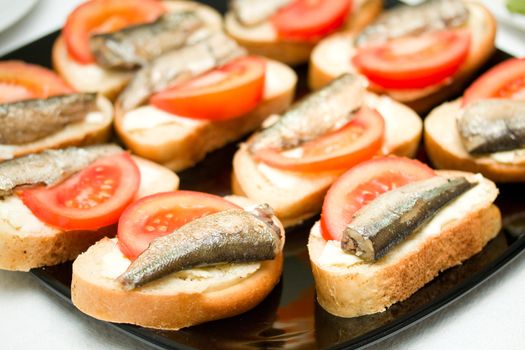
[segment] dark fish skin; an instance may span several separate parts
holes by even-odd
[[[460,134],[463,145],[468,152],[475,155],[478,154],[490,153],[513,150],[525,147],[525,101],[505,99],[488,99],[474,102],[467,106],[461,118],[457,120],[458,129]]]
[[[130,290],[167,275],[171,273],[195,267],[213,265],[223,263],[237,263],[270,260],[275,258],[281,250],[281,230],[273,221],[273,210],[267,205],[262,205],[249,212],[239,209],[229,210],[206,216],[192,221],[182,226],[171,234],[154,240],[149,246],[130,266],[118,279],[124,289]]]
[[[366,261],[374,261],[382,257],[409,235],[415,231],[429,220],[443,207],[456,198],[476,185],[468,181],[463,177],[447,178],[437,176],[424,180],[414,182],[385,193],[381,195],[357,212],[343,234],[341,245],[342,249],[346,252],[355,254]]]
[[[196,15],[194,11],[182,11],[180,12],[171,12],[159,17],[155,22],[128,27],[115,32],[93,35],[90,39],[90,47],[97,63],[103,67],[111,69],[131,69],[145,64],[154,58],[168,51],[185,46],[190,36],[198,30],[204,27],[205,23]]]
[[[93,93],[78,93],[51,97],[43,99],[32,99],[9,103],[0,104],[0,144],[17,145],[28,143],[35,141],[55,133],[69,124],[75,123],[83,120],[88,113],[97,109],[97,96]]]
[[[299,146],[304,143],[315,139],[331,131],[336,130],[350,121],[354,116],[353,112],[362,106],[364,95],[364,88],[359,78],[351,74],[344,74],[322,89],[312,93],[295,104],[273,124],[253,136],[248,143],[248,149],[252,154],[263,149],[287,149]]]
[[[245,55],[245,50],[238,46],[237,43],[222,33],[215,33],[200,41],[193,45],[187,46],[178,50],[172,50],[158,57],[151,61],[137,72],[134,77],[119,97],[118,102],[125,112],[144,103],[153,93],[158,92],[170,86],[187,81],[196,76],[221,65],[225,64],[235,58]]]
[[[254,26],[260,24],[265,21],[278,11],[281,8],[291,3],[291,0],[232,0],[230,6],[235,16],[239,22],[245,26]]]
[[[0,198],[11,195],[16,187],[24,185],[44,184],[48,185],[52,185],[77,172],[83,169],[96,160],[103,157],[124,151],[119,146],[111,144],[99,145],[80,148],[73,147],[59,150],[47,150],[38,154],[33,154],[0,163]]]
[[[467,8],[462,0],[431,0],[416,6],[410,6],[404,5],[385,12],[374,22],[364,29],[356,39],[356,45],[361,46],[368,44],[381,44],[391,39],[411,35],[415,35],[428,32],[458,27],[465,23],[468,19],[469,13]]]

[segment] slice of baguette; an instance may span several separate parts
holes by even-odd
[[[471,42],[469,54],[458,72],[452,77],[451,81],[423,89],[405,90],[382,89],[377,87],[371,87],[375,92],[386,94],[398,101],[405,103],[419,113],[426,113],[434,106],[459,93],[469,79],[488,59],[494,51],[494,43],[496,31],[496,22],[493,16],[484,6],[477,2],[465,0],[469,11],[469,18],[467,25],[471,33]],[[320,42],[313,51],[311,56],[308,81],[310,88],[314,90],[319,89],[343,73],[350,72],[357,73],[357,68],[353,66],[351,60],[356,50],[353,44],[355,34],[341,34],[332,35]]]
[[[264,56],[291,65],[295,65],[307,62],[313,49],[320,40],[306,41],[295,41],[280,39],[274,27],[267,21],[259,25],[252,27],[246,27],[239,23],[235,16],[232,12],[228,12],[225,16],[225,29],[228,34],[252,54]],[[372,20],[378,16],[382,9],[382,0],[356,0],[352,12],[344,26],[341,30],[345,31],[358,32],[368,25]]]
[[[151,328],[175,330],[213,320],[235,316],[251,309],[261,302],[271,291],[278,282],[282,273],[283,257],[282,252],[275,259],[253,264],[237,264],[225,265],[218,276],[209,273],[209,268],[203,268],[208,272],[208,278],[192,280],[186,276],[192,276],[195,270],[183,271],[186,280],[178,274],[171,274],[157,281],[149,283],[138,289],[126,292],[115,280],[131,263],[120,252],[116,240],[103,239],[89,249],[74,262],[71,292],[73,304],[83,312],[98,319],[112,322],[129,323]],[[242,206],[254,204],[245,198],[231,196],[226,199]],[[110,267],[121,262],[121,268],[115,270]],[[251,265],[250,270],[240,274],[239,269],[244,269]],[[211,267],[212,272],[218,269]],[[281,230],[284,238],[284,229]]]
[[[98,111],[89,113],[83,121],[71,124],[61,130],[41,139],[29,143],[18,145],[4,145],[0,144],[0,161],[35,153],[41,152],[47,149],[56,149],[71,146],[84,146],[92,144],[107,142],[111,135],[113,118],[113,106],[109,100],[100,94],[97,98]]]
[[[265,87],[263,100],[254,110],[239,118],[218,122],[214,122],[181,117],[173,115],[151,106],[143,106],[124,114],[117,104],[116,109],[116,117],[115,126],[118,134],[123,141],[135,154],[154,161],[176,171],[184,169],[192,166],[204,158],[206,154],[227,144],[258,128],[269,115],[282,112],[289,106],[293,98],[297,79],[295,72],[290,68],[276,61],[267,60]]]
[[[479,156],[473,157],[466,151],[462,143],[457,126],[456,121],[462,112],[461,103],[461,99],[452,102],[443,104],[434,109],[425,120],[425,146],[427,155],[435,167],[441,169],[454,169],[480,173],[494,181],[499,182],[525,182],[525,155],[514,157],[507,161],[502,162],[496,158],[498,156]]]
[[[313,274],[315,279],[318,303],[329,313],[342,317],[354,317],[383,311],[392,304],[406,299],[434,278],[442,271],[459,264],[482,250],[487,243],[498,234],[502,226],[500,210],[492,203],[499,194],[495,184],[479,175],[450,171],[440,171],[438,175],[449,176],[465,176],[469,179],[479,181],[478,185],[462,195],[444,208],[419,231],[411,235],[381,259],[373,263],[366,263],[354,255],[344,253],[340,247],[340,243],[335,241],[325,241],[321,236],[319,222],[315,224],[310,233],[308,247]]]
[[[320,210],[324,196],[329,187],[343,171],[335,172],[325,172],[305,173],[280,170],[255,161],[248,152],[245,146],[241,145],[233,159],[232,187],[233,193],[246,196],[256,201],[270,204],[285,227],[296,225],[317,214]],[[420,141],[422,130],[422,122],[418,115],[407,107],[385,96],[381,97],[368,92],[365,101],[366,106],[378,109],[385,121],[385,135],[383,149],[380,153],[414,157]]]
[[[63,36],[61,34],[55,42],[52,51],[52,58],[53,66],[60,76],[78,91],[93,92],[99,92],[113,100],[133,76],[133,71],[105,69],[95,63],[87,64],[81,64],[77,62],[69,55]],[[222,23],[222,19],[219,13],[210,7],[196,2],[188,1],[162,1],[168,11],[191,10],[195,10],[200,17],[206,22],[211,30],[220,30]]]
[[[96,231],[82,230],[66,231],[47,225],[34,216],[28,209],[16,195],[0,200],[0,269],[8,270],[27,271],[33,268],[55,265],[66,261],[75,259],[78,255],[103,237],[114,235],[116,231],[116,225],[104,227]],[[149,161],[134,156],[141,175],[141,183],[137,195],[137,199],[155,193],[174,190],[178,188],[179,182],[178,176],[170,170]]]

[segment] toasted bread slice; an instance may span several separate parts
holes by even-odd
[[[263,56],[291,65],[295,65],[307,62],[313,49],[319,40],[305,41],[295,41],[280,39],[276,31],[268,21],[253,27],[246,27],[239,23],[234,14],[230,12],[225,15],[225,29],[227,33],[252,54]],[[340,29],[343,31],[358,32],[369,24],[372,20],[378,16],[382,9],[382,0],[359,0],[354,2],[354,6],[352,12],[343,28]]]
[[[329,313],[342,317],[354,317],[383,311],[392,304],[406,299],[443,271],[464,261],[482,250],[487,243],[499,233],[502,225],[500,211],[493,203],[498,194],[495,184],[479,175],[454,171],[439,171],[438,174],[444,176],[466,176],[468,179],[478,181],[478,185],[466,192],[437,213],[424,227],[407,238],[378,261],[371,263],[365,262],[354,255],[342,252],[339,241],[325,241],[321,235],[319,222],[314,225],[309,236],[308,250],[316,286],[318,303]]]
[[[52,51],[52,58],[53,66],[60,76],[78,91],[93,92],[99,92],[113,100],[129,81],[132,77],[134,73],[133,71],[105,69],[95,63],[87,64],[81,64],[77,62],[69,55],[63,36],[61,34],[55,42]],[[191,10],[195,10],[200,17],[205,21],[212,30],[220,30],[222,24],[222,20],[220,14],[210,7],[196,2],[188,1],[163,1],[164,5],[168,11]]]
[[[114,322],[129,323],[151,328],[174,330],[209,321],[234,316],[253,308],[265,298],[279,281],[282,271],[283,255],[279,254],[274,260],[263,261],[259,263],[239,264],[230,264],[219,267],[204,268],[206,272],[192,281],[191,277],[203,269],[182,270],[183,275],[175,273],[131,291],[125,291],[115,279],[129,266],[130,262],[122,254],[117,246],[116,240],[103,239],[89,249],[74,262],[71,293],[73,304],[83,312],[98,319]],[[244,198],[231,196],[226,198],[241,206],[254,204]]]
[[[439,169],[454,169],[473,172],[479,172],[491,180],[498,182],[525,182],[525,154],[505,158],[503,153],[497,153],[491,156],[472,156],[465,149],[462,143],[457,126],[456,121],[462,112],[461,103],[461,98],[455,101],[443,104],[434,109],[425,120],[425,143],[426,153],[435,167]]]
[[[0,201],[0,269],[8,270],[27,271],[33,268],[55,265],[75,258],[93,244],[105,236],[110,236],[116,234],[116,226],[105,227],[95,231],[84,230],[76,231],[66,231],[48,225],[40,221],[22,202],[15,194]],[[178,189],[179,179],[176,174],[168,169],[146,160],[134,156],[141,175],[141,183],[137,195],[137,199],[151,194]]]
[[[48,149],[56,149],[71,146],[85,146],[93,144],[106,142],[111,135],[113,118],[113,106],[109,100],[100,94],[97,98],[98,111],[89,113],[83,121],[68,125],[61,130],[41,139],[29,143],[18,145],[0,145],[0,161],[15,158],[34,153],[38,153]]]
[[[233,162],[232,189],[235,194],[244,195],[256,201],[270,204],[285,227],[296,225],[318,213],[320,210],[325,193],[341,172],[326,172],[304,173],[280,170],[255,161],[250,155],[245,147],[241,146],[235,155]],[[392,154],[403,156],[413,157],[418,147],[422,132],[422,122],[418,115],[407,107],[387,97],[380,97],[369,92],[366,96],[365,104],[378,110],[385,120],[385,136],[382,154]]]
[[[459,93],[472,75],[485,63],[494,51],[494,43],[496,31],[496,22],[492,14],[482,5],[475,1],[464,0],[469,10],[469,18],[466,25],[471,33],[471,43],[468,56],[458,72],[448,82],[422,89],[404,90],[380,89],[376,88],[375,92],[386,94],[398,101],[406,104],[417,112],[422,114],[427,112],[434,106]],[[355,52],[354,39],[356,34],[350,33],[343,33],[333,35],[321,41],[312,52],[309,71],[309,85],[311,89],[315,90],[320,88],[343,73],[350,72],[357,73],[357,69],[352,64],[351,60]]]
[[[116,109],[116,120],[115,127],[120,137],[129,148],[137,155],[152,160],[176,171],[184,169],[192,166],[204,158],[206,154],[227,144],[258,128],[269,115],[282,112],[289,106],[293,98],[297,79],[295,72],[287,66],[275,61],[267,60],[265,87],[263,101],[252,111],[241,117],[224,121],[214,122],[181,117],[167,113],[152,106],[143,106],[124,114],[117,104]]]

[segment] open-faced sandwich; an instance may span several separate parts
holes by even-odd
[[[310,64],[309,81],[311,88],[318,89],[341,74],[347,72],[358,72],[369,80],[369,89],[378,93],[386,94],[398,101],[405,103],[420,113],[427,112],[437,104],[460,92],[465,82],[490,56],[493,51],[496,28],[496,23],[491,13],[476,1],[464,0],[431,0],[417,6],[400,6],[384,13],[358,35],[352,34],[336,34],[322,41],[313,51]]]
[[[409,108],[387,97],[381,97],[365,91],[362,80],[354,75],[346,74],[335,80],[326,87],[304,98],[293,106],[280,117],[275,116],[273,122],[250,138],[235,154],[233,163],[232,187],[235,194],[244,195],[256,201],[270,204],[285,227],[297,224],[319,212],[327,189],[338,176],[349,168],[378,154],[394,154],[404,156],[414,156],[418,146],[422,131],[422,123],[418,115]]]
[[[26,271],[33,268],[58,264],[75,258],[82,252],[105,235],[115,234],[115,226],[122,212],[132,201],[150,194],[178,189],[179,178],[170,170],[151,162],[131,156],[116,145],[105,144],[79,148],[69,148],[58,150],[49,150],[0,163],[0,269]]]
[[[225,16],[225,31],[236,40],[252,54],[264,56],[292,65],[307,62],[314,47],[322,38],[336,31],[348,31],[357,33],[374,19],[382,10],[382,0],[324,0],[320,1],[302,0],[232,0],[230,10]]]
[[[125,86],[137,68],[145,65],[154,58],[166,52],[180,48],[211,32],[219,31],[221,27],[221,17],[213,8],[191,1],[123,0],[90,0],[77,7],[69,16],[62,32],[54,44],[52,56],[54,67],[65,80],[79,91],[100,92],[112,99]]]
[[[129,84],[119,96],[116,103],[116,129],[121,139],[134,153],[178,171],[193,165],[205,157],[207,153],[223,146],[258,128],[268,115],[281,112],[289,106],[293,98],[297,77],[292,69],[278,62],[256,56],[246,56],[245,51],[232,39],[222,33],[217,32],[181,49],[163,54],[138,71]]]
[[[455,171],[434,171],[419,161],[394,157],[383,157],[364,162],[345,173],[331,187],[323,203],[321,220],[312,227],[309,239],[308,249],[317,292],[317,301],[327,312],[342,317],[354,317],[383,311],[392,304],[406,299],[444,270],[457,265],[482,250],[487,243],[499,233],[502,224],[500,211],[493,203],[498,194],[495,184],[479,174]]]
[[[525,58],[508,60],[492,68],[476,80],[465,92],[462,98],[442,105],[434,109],[425,120],[425,145],[428,156],[436,167],[442,169],[455,169],[480,173],[497,182],[525,182]]]
[[[0,66],[0,84],[1,88],[0,101],[0,161],[50,149],[72,146],[78,146],[104,142],[109,138],[113,119],[113,106],[105,97],[92,93],[77,93],[58,76],[53,72],[45,68],[20,61],[1,61]]]
[[[243,197],[219,197],[205,193],[186,191],[175,191],[150,196],[140,200],[128,208],[119,220],[117,239],[102,239],[78,257],[73,266],[72,301],[81,311],[98,319],[121,323],[129,323],[151,328],[166,329],[178,329],[209,321],[238,315],[254,307],[264,299],[279,281],[283,263],[284,230],[268,205],[257,205]]]

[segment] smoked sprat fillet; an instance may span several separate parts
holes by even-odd
[[[128,269],[119,279],[125,289],[132,289],[171,273],[199,266],[206,266],[224,263],[233,263],[254,262],[274,259],[281,251],[281,244],[280,229],[274,222],[273,210],[265,204],[248,211],[232,209],[209,215],[192,221],[184,225],[172,233],[154,240],[146,250],[132,263]]]
[[[74,94],[55,96],[42,99],[31,99],[8,103],[0,104],[0,144],[20,145],[36,141],[53,134],[70,124],[79,122],[84,120],[88,113],[97,110],[97,95],[93,93],[78,93]]]

